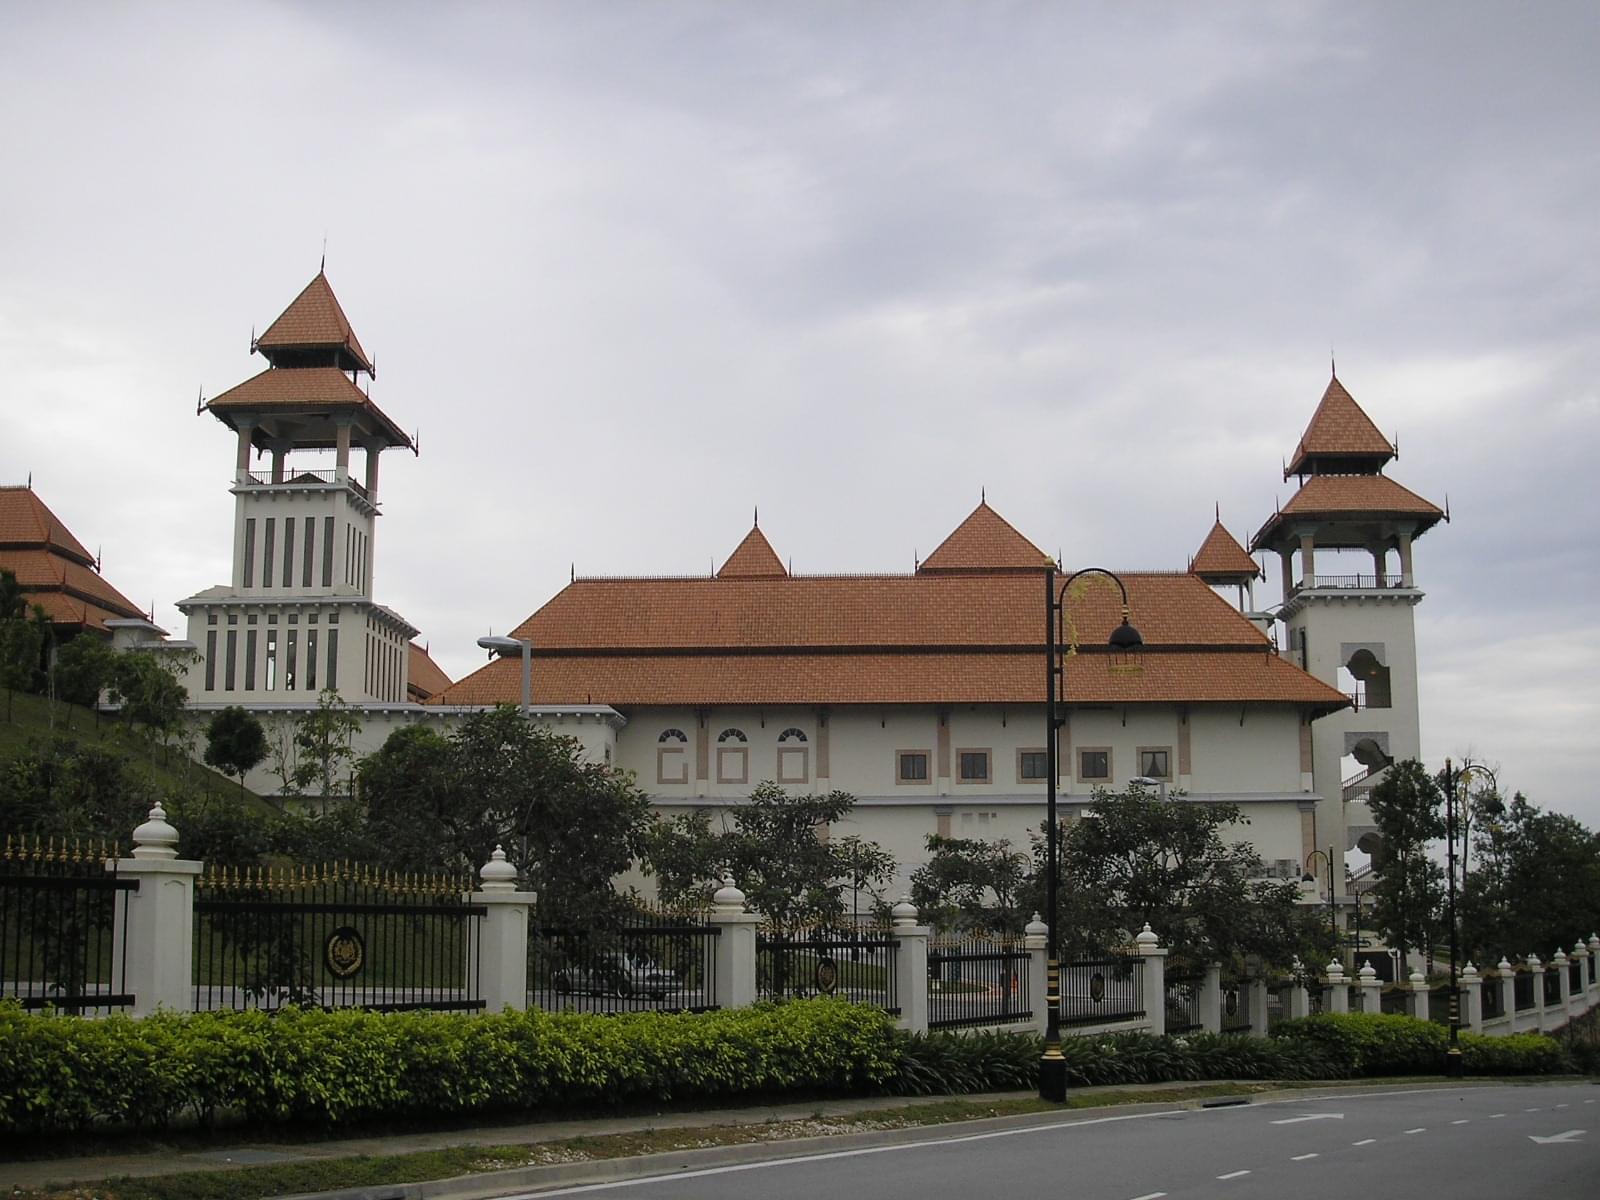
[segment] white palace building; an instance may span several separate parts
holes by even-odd
[[[1066,577],[1048,556],[985,502],[910,574],[794,576],[760,530],[753,527],[712,577],[575,579],[513,629],[531,648],[531,713],[544,725],[579,738],[589,755],[630,771],[662,811],[731,809],[763,779],[802,791],[848,790],[859,800],[848,831],[881,842],[909,873],[932,833],[1026,842],[1045,817],[1045,589]],[[1446,515],[1383,473],[1396,451],[1335,377],[1329,384],[1286,468],[1300,489],[1251,539],[1251,549],[1279,556],[1283,601],[1269,612],[1255,607],[1256,561],[1217,520],[1187,568],[1123,574],[1143,649],[1120,655],[1105,645],[1121,603],[1104,579],[1073,590],[1066,604],[1079,648],[1066,667],[1059,791],[1067,815],[1081,814],[1095,790],[1145,778],[1183,791],[1191,801],[1237,803],[1251,822],[1243,831],[1277,874],[1298,878],[1311,860],[1321,888],[1328,872],[1312,854],[1376,848],[1362,796],[1391,760],[1420,755],[1415,647],[1413,541]],[[230,703],[270,716],[302,711],[329,687],[364,713],[363,753],[408,721],[450,722],[479,707],[523,700],[519,657],[503,657],[451,684],[413,641],[418,630],[374,598],[380,454],[412,441],[369,397],[372,365],[321,272],[253,345],[269,367],[203,406],[235,435],[233,576],[180,602],[198,660],[187,682],[197,718]],[[303,469],[295,460],[332,451],[333,468]],[[251,784],[270,794],[276,782],[259,768]]]

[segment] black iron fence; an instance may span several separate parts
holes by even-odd
[[[1545,1007],[1558,1007],[1561,1003],[1561,984],[1559,968],[1547,968],[1543,976],[1543,995]]]
[[[946,938],[931,940],[928,949],[928,1023],[930,1029],[1017,1023],[1031,1018],[1030,993],[1030,954],[1012,939],[978,935],[962,939]]]
[[[1504,1016],[1503,991],[1498,977],[1486,978],[1479,991],[1481,1002],[1483,1018],[1489,1020]]]
[[[1203,976],[1196,974],[1171,974],[1165,978],[1165,1028],[1167,1033],[1175,1035],[1197,1030],[1202,1027],[1199,1011],[1198,997],[1203,981]]]
[[[55,1008],[64,1012],[81,1013],[129,1007],[135,999],[126,989],[127,893],[138,891],[139,881],[116,876],[116,850],[100,842],[88,847],[79,840],[7,837],[0,863],[0,996],[15,999],[26,1009]]]
[[[1102,959],[1063,963],[1060,969],[1061,1019],[1062,1025],[1089,1024],[1135,1019],[1144,1016],[1143,989],[1144,962],[1139,956],[1112,956]]]
[[[471,879],[386,872],[344,863],[313,868],[215,869],[196,881],[194,967],[195,1009],[276,1009],[290,1004],[326,1008],[477,1010],[484,1007],[477,970],[483,906],[468,902]]]
[[[1600,954],[1591,953],[1588,962],[1588,980],[1592,986],[1597,980],[1597,968],[1600,968],[1600,962],[1596,961],[1600,958]]]
[[[535,918],[530,932],[528,974],[530,1008],[607,1013],[634,1011],[707,1011],[717,1008],[716,950],[721,929],[707,923],[703,912],[641,908],[608,914],[587,927],[544,925]]]
[[[1531,973],[1519,972],[1515,975],[1514,986],[1514,1002],[1518,1012],[1535,1009],[1536,1002],[1535,997],[1534,978]]]
[[[896,978],[898,943],[885,928],[844,928],[822,927],[760,931],[757,940],[757,988],[762,997],[777,999],[837,994],[854,1002],[875,1005],[894,1015],[901,1011]]]
[[[1252,990],[1248,978],[1223,982],[1221,1001],[1221,1032],[1226,1033],[1249,1034],[1252,1029]]]
[[[1571,960],[1568,965],[1570,990],[1573,995],[1581,994],[1584,988],[1583,971],[1583,963],[1578,960]]]

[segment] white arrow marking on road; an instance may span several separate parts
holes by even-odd
[[[1300,1116],[1272,1121],[1271,1124],[1280,1125],[1327,1119],[1343,1119],[1344,1113],[1314,1113]]]
[[[1570,1130],[1559,1134],[1546,1137],[1529,1135],[1531,1140],[1538,1144],[1569,1143],[1584,1134],[1585,1130]]]

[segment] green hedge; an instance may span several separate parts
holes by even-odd
[[[0,1005],[0,1131],[81,1130],[96,1125],[167,1127],[185,1113],[207,1122],[220,1110],[236,1110],[257,1123],[313,1122],[326,1126],[367,1120],[788,1092],[885,1091],[899,1068],[893,1029],[880,1011],[831,999],[697,1015],[627,1014],[610,1017],[536,1012],[473,1016],[424,1012],[392,1014],[287,1010],[274,1016],[233,1012],[91,1020],[24,1013],[14,1005]]]
[[[1440,1073],[1448,1050],[1448,1032],[1445,1026],[1399,1014],[1331,1013],[1284,1021],[1274,1032],[1275,1039],[1312,1046],[1345,1074],[1355,1076],[1378,1076]],[[1466,1074],[1548,1074],[1574,1070],[1571,1057],[1556,1039],[1537,1033],[1495,1038],[1463,1032],[1458,1037]]]

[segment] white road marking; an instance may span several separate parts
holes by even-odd
[[[1554,1106],[1557,1109],[1563,1109],[1569,1107],[1569,1104],[1565,1103],[1561,1103]]]
[[[1168,1195],[1164,1192],[1153,1192],[1133,1199],[1135,1200],[1161,1200]]]
[[[1587,1099],[1583,1102],[1586,1104],[1592,1104],[1597,1102],[1593,1099]]]
[[[1499,1119],[1503,1118],[1507,1115],[1503,1113],[1497,1113],[1491,1114],[1489,1119]]]
[[[1328,1119],[1343,1119],[1344,1113],[1311,1113],[1295,1117],[1276,1120],[1269,1122],[1274,1125],[1281,1125]]]
[[[1528,1113],[1541,1111],[1541,1109],[1536,1107],[1531,1107],[1529,1108],[1525,1108],[1523,1111]]]
[[[1419,1127],[1403,1131],[1407,1134],[1417,1134],[1422,1132],[1426,1132],[1426,1127]]]
[[[1303,1161],[1319,1157],[1319,1153],[1309,1153],[1296,1156],[1292,1156],[1291,1161]]]
[[[1368,1138],[1352,1143],[1352,1145],[1358,1147],[1373,1144],[1378,1140],[1374,1138]]]
[[[1452,1121],[1452,1125],[1462,1125],[1470,1123],[1470,1119],[1460,1119]]]
[[[1222,1181],[1234,1179],[1250,1174],[1251,1170],[1245,1169],[1217,1176],[1216,1179]]]
[[[1559,1134],[1546,1137],[1529,1135],[1531,1140],[1538,1144],[1558,1144],[1570,1143],[1584,1134],[1585,1130],[1569,1130]]]

